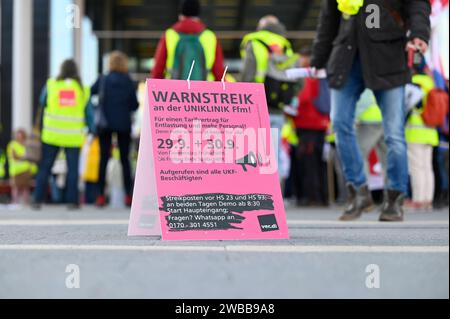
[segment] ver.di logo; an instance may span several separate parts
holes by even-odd
[[[264,232],[276,231],[279,230],[279,227],[276,220],[276,216],[273,214],[269,214],[271,215],[264,215],[258,216],[259,224],[260,222],[261,231]]]

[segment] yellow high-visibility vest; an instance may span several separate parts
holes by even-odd
[[[329,126],[326,133],[325,140],[327,142],[331,144],[334,144],[336,141],[336,135],[334,131],[332,123],[330,122]]]
[[[244,38],[241,45],[241,58],[245,60],[246,54],[247,43],[251,43],[253,51],[255,56],[256,62],[256,69],[255,82],[260,83],[264,83],[268,69],[269,63],[270,51],[266,48],[275,45],[285,49],[286,56],[291,57],[295,55],[290,42],[284,37],[275,33],[265,30],[254,32],[247,35]]]
[[[53,146],[78,148],[83,144],[84,134],[86,130],[85,115],[85,111],[90,95],[90,91],[88,87],[83,88],[74,80],[65,80],[57,81],[52,79],[47,82],[47,104],[45,108],[44,113],[42,136],[42,142]]]
[[[359,121],[361,123],[368,123],[372,124],[382,123],[382,114],[380,109],[378,105],[374,104],[370,106],[360,115]]]
[[[5,166],[6,164],[6,158],[5,154],[1,151],[0,152],[0,179],[1,179],[5,178],[6,172]]]
[[[298,137],[295,129],[295,125],[294,120],[290,118],[283,126],[281,131],[281,135],[282,139],[286,140],[291,145],[298,146],[299,142],[299,138]]]
[[[340,11],[346,15],[356,15],[364,4],[364,0],[337,0],[338,6],[338,10]]]
[[[423,144],[435,146],[439,146],[439,135],[437,130],[433,128],[426,126],[422,118],[420,110],[414,109],[408,120],[405,131],[406,131],[406,139],[407,143],[414,144]]]
[[[423,120],[422,115],[423,109],[419,109],[415,108],[412,112],[408,119],[405,131],[406,135],[406,139],[407,143],[414,144],[423,144],[435,146],[439,146],[439,136],[438,132],[436,128],[427,126]],[[427,100],[428,93],[435,87],[434,81],[430,76],[426,75],[414,75],[412,81],[415,85],[416,84],[420,86],[424,94],[423,102],[423,106],[425,107]]]
[[[33,173],[34,168],[32,163],[28,161],[17,159],[14,158],[14,154],[20,158],[26,155],[26,147],[18,142],[13,140],[8,144],[7,148],[7,152],[9,167],[9,176],[12,177],[28,172]]]
[[[362,95],[360,100],[358,103],[362,103],[365,105],[370,105],[359,115],[358,122],[366,124],[377,124],[382,123],[382,113],[379,107],[375,96],[372,91],[366,90]]]
[[[200,34],[199,39],[204,51],[205,55],[205,60],[207,71],[207,81],[214,81],[215,79],[214,75],[212,71],[215,61],[216,52],[217,44],[217,38],[215,34],[211,30],[207,29]],[[165,31],[166,46],[167,50],[166,71],[166,78],[169,79],[171,78],[172,71],[175,61],[176,48],[180,39],[178,32],[171,28]]]
[[[382,114],[380,109],[378,105],[377,104],[373,104],[368,107],[367,107],[365,111],[360,114],[359,121],[360,123],[369,124],[377,124],[382,123]]]

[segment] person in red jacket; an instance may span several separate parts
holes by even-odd
[[[311,78],[306,78],[303,87],[298,96],[299,103],[298,114],[295,119],[295,123],[299,139],[298,156],[298,167],[299,173],[298,180],[300,192],[303,198],[299,199],[299,205],[327,205],[327,186],[326,165],[323,159],[323,152],[326,132],[330,122],[329,113],[329,92],[326,88],[326,80],[322,80]],[[301,52],[301,61],[302,67],[310,67],[311,49],[303,49]]]
[[[201,9],[200,4],[198,0],[184,0],[181,6],[179,20],[179,21],[172,26],[171,29],[180,34],[191,34],[193,35],[200,34],[206,30],[206,27],[199,17]],[[169,70],[167,64],[169,52],[168,53],[167,36],[167,31],[161,38],[158,44],[155,57],[155,64],[151,74],[151,78],[162,79],[166,78]],[[210,70],[216,81],[220,81],[224,73],[224,61],[222,48],[219,41],[217,40],[213,49],[215,52],[215,57],[214,62]]]

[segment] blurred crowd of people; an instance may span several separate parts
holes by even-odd
[[[430,36],[430,28],[427,21],[430,11],[429,1],[418,1],[402,5],[415,6],[412,11],[409,44],[421,58],[413,65],[407,65],[405,49],[406,38],[391,16],[384,17],[389,30],[366,31],[365,27],[354,19],[360,9],[349,1],[328,1],[322,11],[314,47],[303,47],[297,54],[288,38],[285,26],[274,15],[261,18],[256,31],[244,37],[241,47],[243,66],[238,81],[264,83],[272,127],[280,132],[278,164],[286,204],[302,206],[327,206],[333,203],[347,204],[341,220],[353,220],[376,205],[371,190],[385,188],[381,220],[390,221],[403,220],[403,207],[413,210],[426,210],[448,206],[448,79],[429,67],[424,56]],[[80,77],[76,63],[72,60],[64,61],[59,76],[48,80],[41,94],[39,118],[35,126],[42,144],[39,162],[35,161],[26,149],[36,137],[19,128],[0,159],[0,177],[9,176],[13,204],[26,203],[38,210],[44,202],[67,203],[70,209],[78,209],[81,203],[90,203],[102,207],[109,204],[130,206],[132,201],[134,167],[138,142],[131,138],[133,114],[139,107],[135,84],[128,73],[128,59],[124,53],[116,51],[110,55],[109,74],[100,76],[91,87],[85,86]],[[163,34],[156,51],[151,78],[185,79],[191,71],[191,80],[220,81],[225,72],[223,51],[215,33],[207,28],[200,19],[201,7],[198,0],[186,0],[181,4],[179,20]],[[294,68],[310,70],[310,76],[298,80],[288,76],[286,70]],[[382,177],[381,187],[371,187],[368,177],[375,174]],[[327,68],[328,79],[319,77],[317,71]],[[445,98],[447,102],[446,113],[442,111]],[[410,68],[414,72],[411,85],[410,80]],[[227,81],[234,81],[233,76],[227,75]],[[197,63],[190,71],[193,60]],[[33,185],[34,193],[29,197]]]
[[[133,182],[130,160],[132,116],[139,106],[136,91],[136,85],[128,73],[128,57],[123,53],[116,51],[111,53],[109,60],[109,74],[102,76],[90,87],[84,85],[79,75],[78,67],[72,59],[64,61],[56,78],[48,80],[41,93],[39,111],[34,130],[40,133],[27,139],[25,131],[21,129],[17,130],[14,140],[9,143],[7,150],[8,169],[11,183],[12,204],[30,204],[35,209],[39,209],[42,203],[48,202],[68,204],[68,209],[78,209],[81,203],[94,203],[100,207],[106,206],[106,182],[110,181],[108,191],[110,195],[123,194],[123,206],[131,206]],[[41,147],[37,149],[27,149],[38,137]],[[28,196],[31,186],[35,186],[31,200]],[[117,179],[117,172],[123,176],[122,181]],[[80,192],[84,195],[81,199]]]

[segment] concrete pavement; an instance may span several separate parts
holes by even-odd
[[[449,298],[449,212],[443,211],[407,215],[407,221],[400,224],[383,224],[376,221],[378,216],[374,213],[366,215],[359,221],[351,223],[336,222],[340,209],[288,209],[288,217],[291,239],[286,241],[180,242],[163,242],[156,238],[130,238],[126,236],[128,212],[117,210],[98,211],[94,208],[86,208],[77,212],[67,212],[64,207],[47,207],[39,212],[25,210],[12,211],[0,206],[0,298],[388,298]],[[68,289],[65,282],[79,272],[79,288]]]

